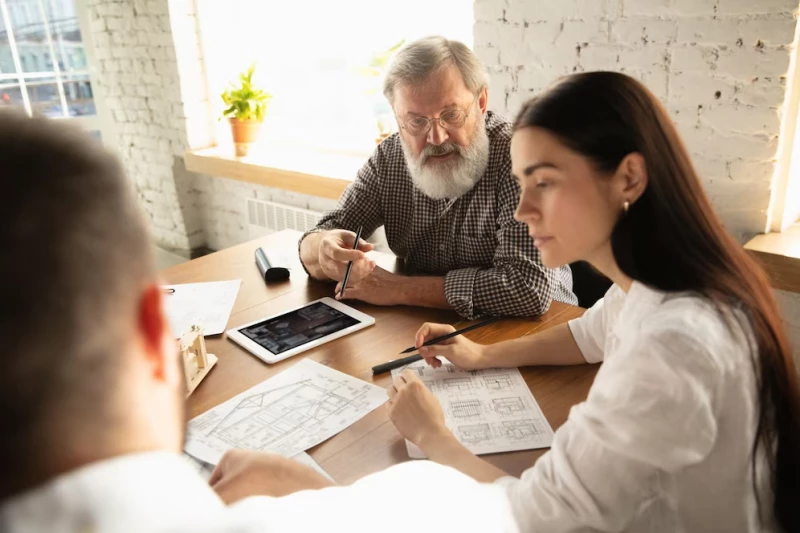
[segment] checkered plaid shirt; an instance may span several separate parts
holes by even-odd
[[[448,302],[458,313],[467,318],[488,315],[532,316],[545,313],[552,299],[577,305],[577,299],[572,292],[572,279],[568,266],[550,270],[541,264],[539,254],[527,232],[527,227],[512,218],[520,196],[519,186],[511,176],[510,140],[511,123],[489,111],[485,120],[490,143],[488,169],[471,191],[456,199],[431,199],[414,186],[404,156],[398,133],[382,142],[358,173],[356,180],[345,190],[336,209],[325,214],[314,231],[334,229],[356,230],[363,225],[363,237],[368,238],[379,226],[384,225],[389,247],[413,272],[445,276],[445,295]]]

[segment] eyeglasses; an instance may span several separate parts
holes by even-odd
[[[456,130],[463,126],[471,111],[477,98],[477,95],[466,110],[459,108],[455,108],[447,110],[438,117],[430,118],[418,116],[413,117],[401,123],[399,126],[413,136],[426,136],[432,127],[433,121],[437,121],[442,128],[448,131]]]

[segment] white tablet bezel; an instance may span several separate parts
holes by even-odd
[[[304,352],[343,336],[365,328],[376,323],[374,318],[330,297],[325,297],[305,304],[264,317],[246,324],[229,329],[226,333],[228,338],[268,364],[275,363]],[[247,337],[240,330],[298,310],[317,303],[323,303],[359,321],[359,323],[284,352],[279,354],[275,354]]]

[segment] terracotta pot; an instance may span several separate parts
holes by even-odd
[[[237,156],[246,156],[250,147],[258,138],[262,126],[262,122],[253,120],[242,120],[229,118],[233,140]]]

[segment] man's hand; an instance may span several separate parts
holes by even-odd
[[[373,245],[360,238],[358,248],[353,249],[355,233],[344,230],[331,230],[322,232],[310,234],[303,239],[300,250],[301,260],[312,275],[318,278],[325,278],[337,281],[343,280],[349,262],[354,261],[349,280],[357,281],[370,274],[375,266],[375,262],[364,254],[373,249]]]
[[[436,397],[425,385],[413,370],[407,369],[394,379],[393,384],[388,387],[389,401],[389,417],[403,437],[420,447],[424,451],[430,445],[442,440],[449,440],[455,438],[445,424],[445,419],[443,411]]]
[[[361,239],[357,248],[353,249],[355,233],[344,230],[333,230],[326,232],[320,243],[319,252],[319,262],[323,271],[330,279],[340,281],[344,279],[349,261],[353,262],[352,268],[349,279],[357,281],[369,275],[375,267],[375,261],[366,257],[365,253],[374,249],[373,245]]]
[[[243,450],[231,450],[225,454],[212,473],[209,483],[227,505],[250,496],[259,495],[278,497],[302,490],[317,489],[335,485],[331,481],[313,469],[289,458],[274,454]]]
[[[404,304],[402,288],[405,281],[409,281],[406,277],[391,273],[384,269],[376,266],[369,275],[359,280],[354,280],[352,273],[348,281],[348,285],[343,296],[340,296],[342,281],[337,284],[335,289],[336,299],[354,299],[377,305],[387,306]]]

